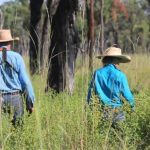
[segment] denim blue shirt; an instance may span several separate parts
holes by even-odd
[[[22,92],[26,92],[27,94],[27,99],[28,101],[32,101],[33,104],[35,99],[33,88],[27,73],[26,70],[23,58],[22,59],[21,55],[13,51],[9,50],[7,50],[7,62],[13,66],[11,67],[6,63],[2,63],[2,51],[0,51],[0,92],[3,93],[10,93],[18,91]]]
[[[110,107],[114,108],[122,106],[122,101],[120,96],[122,95],[129,103],[131,107],[134,107],[135,104],[133,95],[132,94],[130,90],[126,76],[123,72],[116,68],[116,66],[112,64],[108,64],[110,65],[107,65],[102,68],[98,69],[95,71],[93,76],[89,87],[87,99],[88,103],[90,103],[92,90],[94,90],[95,94],[97,95],[99,99],[103,104],[107,106],[112,106]]]

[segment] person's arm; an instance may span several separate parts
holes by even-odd
[[[121,87],[121,93],[124,98],[128,101],[132,109],[134,109],[135,105],[134,97],[133,94],[132,94],[128,84],[127,77],[124,75],[123,75]]]
[[[90,82],[88,90],[87,101],[88,105],[91,101],[92,89],[94,88],[93,85],[94,87],[95,74],[96,73],[94,73]]]
[[[28,110],[31,114],[34,108],[34,105],[35,97],[32,85],[26,70],[25,64],[23,59],[20,55],[19,64],[18,63],[19,67],[19,71],[18,75],[22,88],[23,91],[27,97],[26,96],[26,100],[27,112]]]

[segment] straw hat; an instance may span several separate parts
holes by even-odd
[[[122,55],[121,49],[119,48],[114,47],[110,47],[104,51],[102,55],[97,56],[97,58],[101,59],[102,58],[107,57],[105,56],[110,57],[114,57],[119,58],[121,63],[126,63],[131,61],[131,57],[127,55]]]
[[[18,37],[14,38],[12,38],[11,33],[12,32],[8,29],[0,29],[0,42],[9,42],[10,41],[19,40],[19,38]]]

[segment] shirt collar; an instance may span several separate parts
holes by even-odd
[[[108,67],[106,66],[119,70],[118,67],[117,67],[113,64],[108,64],[104,67]]]
[[[7,49],[5,50],[10,50],[6,47],[8,46],[0,46],[0,51],[2,51],[4,47],[5,48]]]

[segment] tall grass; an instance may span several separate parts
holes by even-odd
[[[82,59],[77,62],[75,78],[75,88],[74,93],[71,97],[65,92],[57,94],[53,91],[45,94],[44,92],[46,77],[46,73],[41,75],[37,75],[32,78],[33,84],[35,91],[36,96],[35,109],[34,113],[30,116],[25,112],[24,117],[24,123],[23,127],[18,127],[16,130],[10,123],[10,115],[2,114],[1,118],[0,143],[0,149],[9,150],[35,150],[39,149],[58,150],[75,150],[79,149],[84,150],[98,150],[103,149],[114,150],[119,149],[121,150],[150,149],[150,111],[149,107],[150,103],[150,80],[149,76],[150,68],[150,57],[147,55],[132,55],[132,62],[128,64],[121,64],[120,69],[124,71],[128,77],[131,89],[133,89],[135,97],[136,103],[136,112],[131,114],[129,106],[126,102],[124,108],[126,115],[126,121],[119,124],[123,132],[123,136],[116,130],[110,128],[110,122],[102,120],[101,111],[99,111],[99,105],[96,98],[94,98],[93,112],[86,104],[86,97],[89,80],[88,61],[82,62]],[[100,60],[96,59],[94,61],[94,67],[95,69],[101,66]]]

